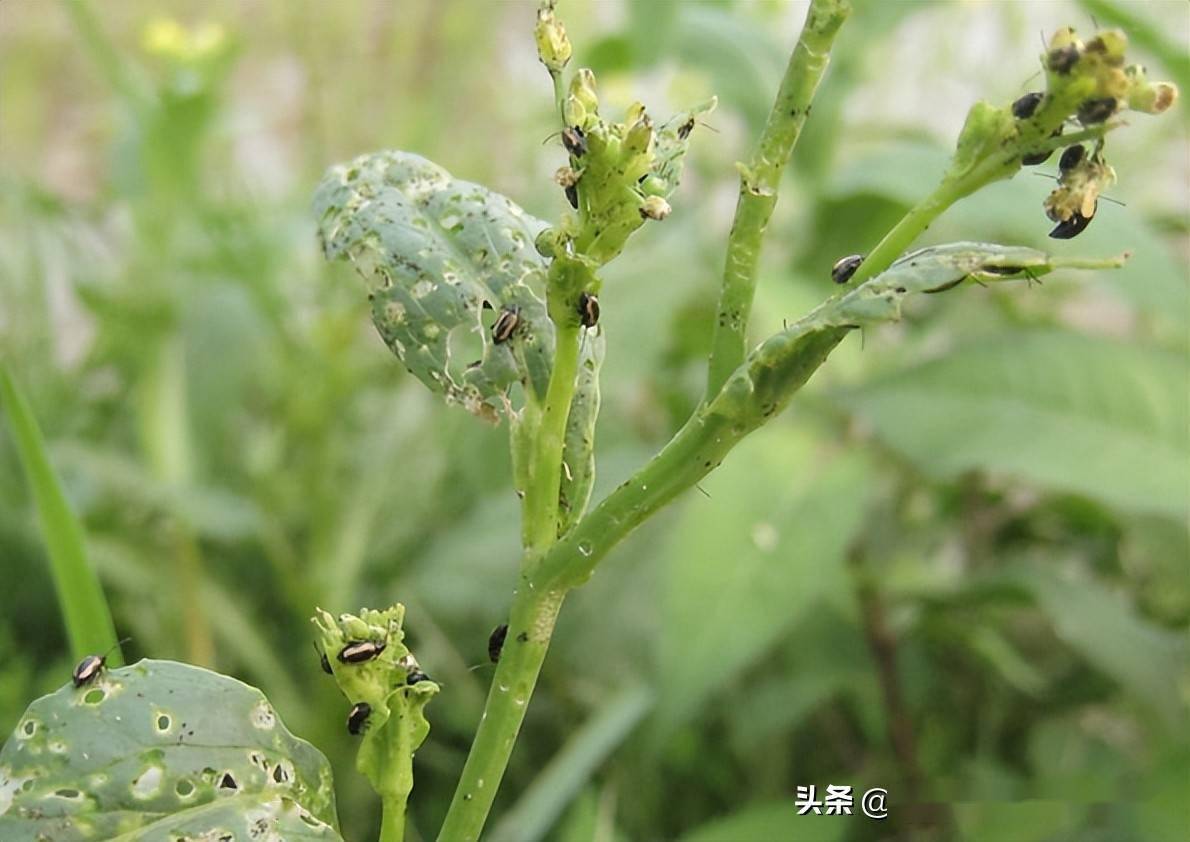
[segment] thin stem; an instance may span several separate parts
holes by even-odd
[[[522,574],[521,585],[514,600],[505,644],[490,687],[481,721],[445,820],[438,836],[439,842],[471,842],[479,837],[506,768],[549,645],[558,611],[564,598],[564,590],[538,590],[526,574]]]
[[[404,832],[406,813],[406,798],[393,797],[382,799],[382,821],[379,842],[403,842]]]
[[[933,191],[907,212],[868,254],[849,282],[851,286],[856,286],[886,270],[935,220],[953,204],[990,183],[1010,176],[1005,174],[1006,162],[1019,160],[1019,150],[1014,147],[1006,150],[1002,156],[988,158],[959,177],[946,176]],[[1038,147],[1051,150],[1086,140],[1099,139],[1117,123],[1083,130],[1061,137],[1048,139]]]
[[[566,91],[562,71],[551,71],[550,72],[552,82],[556,108],[561,122],[565,128],[565,116],[564,107],[566,95]]]
[[[866,257],[852,278],[851,285],[857,285],[887,269],[930,224],[964,194],[958,193],[953,182],[944,180],[937,188],[906,213],[886,234]]]
[[[762,239],[776,202],[781,177],[810,110],[813,96],[829,62],[829,55],[835,36],[851,11],[848,0],[813,0],[799,40],[793,51],[767,123],[750,161],[741,167],[741,181],[736,213],[728,243],[722,288],[709,363],[706,396],[711,399],[745,358],[748,326],[756,282]]]
[[[561,318],[556,325],[556,339],[555,358],[544,406],[529,459],[529,479],[524,510],[525,523],[523,532],[526,540],[526,557],[531,560],[545,551],[556,538],[563,451],[567,419],[575,388],[579,356],[579,327]]]

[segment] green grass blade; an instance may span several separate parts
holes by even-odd
[[[0,405],[8,417],[20,459],[32,491],[47,549],[53,578],[74,658],[79,659],[89,653],[103,653],[115,644],[117,639],[112,618],[97,575],[86,559],[82,527],[65,498],[59,481],[49,461],[43,437],[28,403],[5,367],[0,365]],[[121,654],[117,645],[107,658],[112,666],[123,665]]]

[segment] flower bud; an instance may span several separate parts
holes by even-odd
[[[1167,110],[1177,100],[1178,90],[1176,86],[1167,82],[1148,82],[1144,68],[1138,65],[1132,65],[1125,69],[1125,73],[1131,85],[1127,97],[1127,108],[1150,114],[1159,114]]]
[[[564,122],[569,126],[577,126],[581,127],[585,125],[587,116],[587,110],[581,101],[571,93],[566,99],[563,104],[563,114]]]
[[[653,137],[652,120],[642,111],[640,117],[630,127],[625,136],[623,144],[623,155],[636,155],[648,152],[651,148]]]
[[[649,196],[644,199],[639,210],[641,217],[659,221],[664,219],[671,213],[671,207],[665,199],[659,196]]]
[[[560,72],[568,62],[572,53],[572,47],[562,22],[555,17],[553,10],[553,3],[548,0],[539,8],[535,35],[540,60],[552,74]]]
[[[596,113],[598,108],[598,99],[594,74],[589,68],[580,68],[572,79],[570,85],[570,94],[580,102],[588,113]]]

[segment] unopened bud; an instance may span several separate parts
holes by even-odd
[[[648,152],[651,147],[653,137],[652,120],[642,111],[640,117],[633,123],[626,133],[623,144],[624,155],[636,155]]]
[[[660,221],[666,218],[671,213],[671,208],[668,202],[663,198],[659,196],[649,196],[645,198],[640,207],[640,215],[644,218]]]
[[[577,126],[581,127],[585,125],[587,116],[587,110],[579,99],[571,93],[566,99],[563,104],[563,115],[566,125],[571,126]]]
[[[588,68],[580,68],[572,79],[570,85],[570,94],[580,102],[588,113],[596,113],[598,109],[598,99],[594,73]]]
[[[568,62],[572,53],[572,47],[562,23],[553,13],[553,2],[548,0],[539,8],[535,35],[540,60],[552,74],[560,72]]]
[[[1159,114],[1167,110],[1177,100],[1178,90],[1176,86],[1167,82],[1150,83],[1144,77],[1144,72],[1141,68],[1128,95],[1127,102],[1128,108],[1150,114]],[[1134,70],[1130,66],[1129,71]]]

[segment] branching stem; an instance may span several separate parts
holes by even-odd
[[[745,357],[749,319],[755,289],[763,235],[776,203],[781,176],[811,109],[812,99],[829,62],[829,55],[835,36],[851,11],[848,0],[813,0],[801,36],[792,54],[766,125],[750,161],[740,166],[741,180],[737,208],[728,243],[722,285],[709,362],[706,399],[710,400]]]

